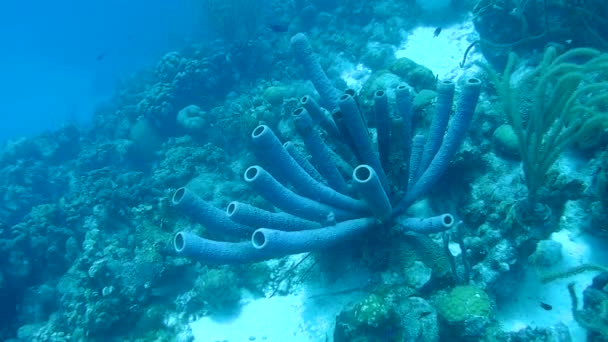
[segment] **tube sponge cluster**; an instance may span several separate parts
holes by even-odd
[[[190,257],[208,264],[225,264],[254,262],[298,253],[323,250],[356,238],[373,229],[390,228],[427,234],[445,231],[453,226],[454,218],[449,213],[429,218],[408,218],[403,214],[413,202],[423,196],[434,186],[463,141],[477,103],[481,82],[474,78],[467,80],[458,95],[456,108],[453,112],[454,82],[440,81],[435,116],[427,136],[412,135],[411,98],[408,84],[400,85],[396,92],[396,104],[393,111],[384,91],[378,91],[374,98],[377,141],[372,140],[369,130],[352,91],[341,92],[333,86],[318,62],[304,34],[297,34],[292,40],[294,52],[321,96],[322,107],[309,96],[300,99],[300,107],[293,111],[292,119],[311,159],[294,147],[294,142],[282,143],[270,127],[263,125],[256,126],[251,135],[252,144],[261,164],[248,167],[244,175],[245,182],[276,209],[271,211],[240,202],[231,202],[225,210],[215,208],[186,188],[177,189],[172,199],[173,205],[204,226],[208,231],[245,240],[241,242],[215,241],[186,232],[178,232],[174,239],[174,248],[179,255]],[[406,161],[406,175],[399,175],[405,182],[392,182],[387,175],[395,175],[390,166]]]

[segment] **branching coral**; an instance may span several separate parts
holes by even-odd
[[[608,44],[605,27],[608,22],[607,12],[608,8],[605,1],[599,0],[580,1],[576,0],[546,0],[540,1],[518,0],[511,1],[499,0],[479,0],[473,10],[474,20],[482,38],[478,41],[485,47],[502,50],[513,49],[523,46],[538,45],[557,40],[562,41],[571,40],[573,46],[592,46],[604,49]],[[502,25],[494,25],[498,21]]]
[[[581,48],[573,49],[560,55],[554,47],[548,47],[545,52],[541,63],[523,76],[515,85],[511,79],[517,65],[517,55],[511,53],[502,77],[485,65],[490,78],[496,86],[505,115],[517,136],[528,193],[528,204],[533,208],[537,201],[537,191],[542,184],[546,174],[563,150],[592,127],[603,124],[608,118],[606,107],[608,103],[608,84],[605,80],[608,66],[608,55],[593,49]]]
[[[588,330],[591,334],[601,335],[603,339],[597,339],[602,340],[608,338],[608,300],[605,294],[601,298],[599,303],[592,303],[599,306],[594,308],[588,307],[588,302],[594,302],[585,298],[585,308],[579,310],[578,299],[575,289],[575,283],[568,283],[568,289],[572,305],[572,314],[576,321],[584,328]]]

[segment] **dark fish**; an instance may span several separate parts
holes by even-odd
[[[107,53],[106,52],[103,52],[99,53],[96,57],[96,61],[101,61],[105,58]]]
[[[542,308],[547,311],[548,311],[552,310],[552,306],[543,302],[540,303],[541,308]]]
[[[284,23],[271,23],[266,26],[275,33],[284,33],[288,31],[288,24]]]
[[[434,32],[434,37],[438,37],[442,30],[442,27],[437,27]]]

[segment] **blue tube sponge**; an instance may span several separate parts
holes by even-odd
[[[297,33],[291,39],[291,46],[295,54],[296,59],[301,63],[305,71],[307,78],[311,80],[315,88],[321,97],[323,106],[332,110],[338,105],[338,100],[341,94],[339,90],[334,87],[322,68],[317,57],[314,53],[306,35],[302,33]]]
[[[442,144],[426,170],[419,170],[420,176],[404,197],[395,208],[393,213],[393,217],[400,215],[412,203],[430,190],[436,183],[448,166],[451,159],[455,154],[463,141],[475,110],[479,96],[481,85],[480,79],[472,78],[467,80],[463,88],[460,93],[456,111],[449,124],[449,128],[445,134]]]
[[[358,165],[353,172],[353,182],[354,186],[361,195],[364,201],[367,203],[375,217],[382,221],[384,221],[390,218],[392,209],[389,199],[380,182],[373,168],[367,165]]]
[[[326,114],[316,101],[310,96],[304,96],[300,98],[300,105],[305,108],[310,114],[313,119],[331,136],[336,139],[340,139],[340,133],[336,124],[331,116]]]
[[[233,222],[229,219],[226,212],[213,206],[185,187],[176,190],[172,198],[172,204],[185,214],[197,222],[203,225],[210,232],[221,234],[244,235],[252,232],[253,228]]]
[[[280,183],[269,173],[261,167],[256,165],[250,167],[245,171],[244,178],[246,182],[252,186],[255,191],[276,207],[295,216],[314,221],[323,223],[332,222],[334,219],[338,221],[355,217],[354,214],[340,210],[299,195],[285,187]]]
[[[265,250],[254,247],[249,241],[243,242],[223,242],[206,239],[188,232],[181,231],[175,234],[173,241],[174,249],[178,255],[194,259],[204,264],[237,264],[258,262],[276,257],[276,255],[271,254],[272,250]]]
[[[354,97],[348,94],[344,94],[340,99],[339,103],[341,112],[344,118],[344,124],[349,134],[361,160],[364,163],[371,166],[376,172],[385,191],[389,191],[389,187],[387,179],[378,157],[373,150],[370,137]]]
[[[340,222],[335,225],[318,229],[292,232],[288,232],[263,228],[257,229],[252,235],[252,243],[254,247],[274,255],[284,255],[315,251],[326,249],[340,243],[356,237],[365,232],[376,224],[376,220],[372,218],[361,218],[352,220]]]
[[[408,84],[399,84],[395,91],[396,103],[396,112],[397,116],[401,117],[403,121],[403,131],[400,133],[403,137],[404,144],[402,148],[405,155],[404,159],[409,161],[410,157],[413,121],[412,123],[412,98]]]
[[[286,141],[283,145],[284,148],[288,153],[304,171],[308,173],[311,177],[317,181],[322,183],[326,181],[323,177],[310,162],[306,157],[303,152],[298,149],[294,143],[290,141]]]
[[[390,144],[389,143],[391,131],[390,130],[391,125],[390,114],[388,103],[388,98],[386,92],[382,90],[377,90],[374,95],[374,110],[376,123],[378,148],[379,156],[382,167],[388,167],[388,161]]]
[[[352,212],[358,214],[364,214],[369,212],[364,202],[352,198],[340,193],[333,189],[317,181],[313,178],[290,156],[272,130],[268,126],[260,125],[252,131],[252,140],[258,156],[266,162],[271,167],[273,172],[278,172],[279,178],[287,180],[296,190],[299,194],[334,207]]]
[[[447,80],[438,82],[437,87],[437,97],[435,109],[435,114],[433,117],[420,162],[419,167],[419,172],[424,172],[441,146],[452,111],[455,86],[454,82]]]
[[[346,183],[339,172],[334,161],[328,147],[315,129],[311,116],[305,108],[298,108],[293,111],[292,116],[296,129],[302,138],[316,165],[317,169],[324,177],[332,188],[342,193],[347,191]]]
[[[321,224],[319,223],[297,217],[284,212],[271,212],[245,203],[234,201],[229,203],[226,211],[230,219],[241,224],[257,228],[263,227],[281,230],[292,231],[314,229],[321,228]]]
[[[425,143],[425,139],[423,135],[418,134],[413,137],[411,144],[411,147],[409,163],[408,186],[408,191],[417,179],[420,162],[424,147]]]
[[[399,218],[395,219],[398,229],[404,231],[411,231],[422,234],[430,234],[442,232],[449,230],[454,225],[455,221],[452,215],[448,214],[442,214],[442,215],[426,218]]]

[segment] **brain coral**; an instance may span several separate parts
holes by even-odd
[[[177,121],[179,125],[187,130],[192,131],[199,131],[204,128],[207,123],[205,116],[206,112],[202,110],[199,106],[195,105],[190,105],[180,110],[177,116]]]

